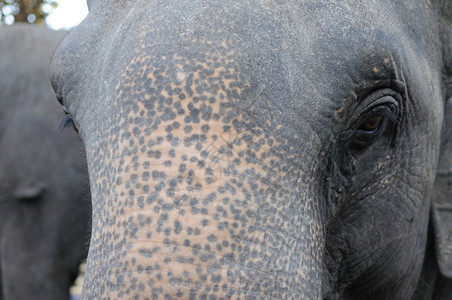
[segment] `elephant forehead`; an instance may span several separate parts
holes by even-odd
[[[110,139],[115,140],[111,155],[117,159],[130,160],[125,165],[146,165],[154,169],[172,166],[168,171],[176,174],[164,174],[170,178],[181,176],[186,180],[190,169],[192,177],[207,178],[211,181],[227,172],[230,164],[237,167],[254,165],[252,171],[265,178],[269,172],[274,173],[286,171],[282,161],[296,155],[300,150],[283,138],[273,133],[285,131],[282,125],[262,117],[262,112],[252,110],[249,105],[241,105],[241,101],[248,101],[242,97],[250,86],[238,81],[234,63],[228,63],[227,56],[217,56],[212,53],[200,56],[206,58],[196,60],[169,54],[156,57],[146,53],[136,57],[122,72],[117,86],[114,107],[119,107],[116,136]],[[214,64],[217,59],[222,59],[221,65]]]

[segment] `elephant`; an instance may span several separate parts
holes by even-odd
[[[66,35],[67,31],[54,31],[42,26],[23,24],[0,27],[0,191],[0,299],[69,299],[70,288],[78,274],[80,262],[86,258],[90,234],[91,204],[88,173],[83,145],[76,133],[71,130],[63,130],[58,127],[65,116],[57,104],[49,79],[49,65],[51,56],[59,43]]]
[[[61,42],[52,59],[49,75],[57,97],[82,138],[86,150],[93,205],[92,232],[83,289],[84,299],[433,299],[452,297],[452,7],[450,0],[353,1],[349,0],[163,1],[90,1],[88,17]]]

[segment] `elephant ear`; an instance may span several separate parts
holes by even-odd
[[[446,7],[442,8],[441,13],[443,48],[444,72],[445,103],[444,110],[444,122],[441,143],[440,155],[434,187],[432,209],[433,223],[435,235],[437,260],[441,272],[445,277],[452,278],[452,5],[452,1],[444,1]]]
[[[446,116],[442,142],[439,162],[434,186],[433,199],[433,217],[436,245],[436,253],[440,270],[443,275],[452,279],[452,96],[446,101]]]

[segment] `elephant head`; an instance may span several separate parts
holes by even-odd
[[[58,98],[73,119],[86,147],[93,203],[93,226],[84,287],[85,298],[163,298],[222,299],[226,298],[359,299],[400,299],[429,296],[451,276],[451,183],[450,136],[452,48],[451,5],[446,1],[307,1],[92,1],[88,17],[60,44],[51,64],[51,79]]]

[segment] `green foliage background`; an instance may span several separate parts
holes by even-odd
[[[0,23],[4,23],[9,18],[10,21],[12,16],[15,22],[42,23],[44,22],[48,14],[57,6],[57,2],[54,0],[0,0]]]

